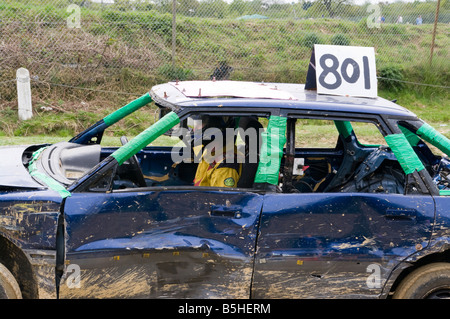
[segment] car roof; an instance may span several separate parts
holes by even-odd
[[[284,83],[274,83],[235,81],[180,81],[170,82],[154,86],[149,94],[158,105],[175,110],[203,107],[234,107],[257,108],[275,108],[297,110],[309,110],[376,114],[383,115],[417,117],[414,113],[395,103],[380,97],[374,98],[368,98],[319,94],[312,90],[305,90],[304,84]]]

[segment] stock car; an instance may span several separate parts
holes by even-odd
[[[51,144],[1,147],[0,155],[0,296],[11,298],[447,298],[450,294],[450,161],[450,140],[397,103],[380,98],[322,95],[299,84],[213,81],[176,81],[154,86],[149,92],[112,113],[68,141]],[[193,181],[198,163],[195,159],[189,119],[199,116],[224,117],[235,119],[234,140],[241,155],[242,174],[236,187],[194,186]],[[104,147],[101,142],[104,131],[116,122],[153,101],[160,110],[160,119],[130,141],[123,137],[121,147]],[[174,145],[150,146],[151,142],[167,134],[180,141]],[[368,136],[380,135],[378,140],[363,140]]]

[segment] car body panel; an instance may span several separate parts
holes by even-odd
[[[109,194],[75,194],[66,200],[65,213],[67,237],[66,254],[69,263],[78,265],[82,268],[83,289],[68,289],[62,284],[61,297],[125,297],[218,298],[222,297],[237,298],[248,298],[252,274],[257,224],[262,204],[262,196],[257,194],[186,189],[178,189],[159,190],[141,189],[134,192],[121,192]],[[130,281],[137,284],[130,286]]]
[[[449,200],[449,196],[435,196],[434,199],[436,203],[436,220],[435,224],[433,238],[446,238],[445,241],[450,246],[450,239],[448,235],[450,230],[450,215]]]
[[[24,152],[29,146],[8,146],[0,148],[0,158],[2,159],[0,162],[0,186],[9,187],[39,189],[46,188],[31,177],[27,170],[22,163],[22,159]]]
[[[27,191],[11,193],[0,192],[0,234],[6,237],[24,249],[55,249],[56,227],[61,203],[61,199],[55,192],[48,190],[43,191]]]
[[[21,191],[0,191],[0,261],[9,265],[19,272],[20,279],[23,286],[22,295],[28,298],[35,297],[56,299],[55,280],[55,267],[56,247],[58,220],[60,215],[61,197],[55,192],[51,190],[41,190],[37,191],[28,189],[24,186]],[[6,249],[10,254],[6,256]],[[11,247],[18,247],[16,250]]]
[[[434,217],[434,203],[431,196],[410,196],[387,194],[336,193],[331,196],[327,194],[278,194],[265,196],[258,243],[258,254],[255,264],[255,277],[253,285],[254,298],[347,298],[378,297],[385,282],[391,272],[403,259],[427,246],[432,234]],[[369,288],[366,282],[370,274],[367,267],[374,264],[381,268],[379,286]]]

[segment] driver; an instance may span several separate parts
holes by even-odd
[[[235,141],[234,128],[235,122],[233,118],[217,116],[206,116],[199,118],[193,118],[192,126],[194,133],[194,145],[200,144],[197,142],[201,138],[200,148],[202,153],[201,160],[198,166],[194,180],[194,186],[224,187],[236,187],[242,171],[242,164],[237,161],[237,149],[235,145]],[[226,128],[233,128],[233,138],[227,138]]]

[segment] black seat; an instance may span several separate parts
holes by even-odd
[[[249,188],[253,187],[254,180],[256,173],[258,167],[261,143],[261,134],[263,126],[259,122],[256,117],[245,117],[240,119],[239,123],[239,127],[245,131],[250,128],[256,130],[256,135],[257,139],[256,144],[251,144],[256,142],[254,141],[250,141],[250,137],[254,135],[248,134],[241,137],[244,142],[244,147],[243,151],[245,160],[242,164],[242,171],[241,176],[237,184],[237,187],[244,188]]]

